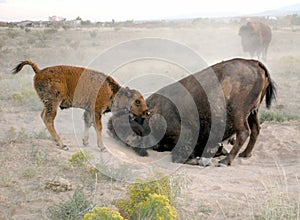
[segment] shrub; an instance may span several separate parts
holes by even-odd
[[[59,219],[63,220],[68,219],[73,220],[82,219],[83,215],[85,212],[91,205],[91,204],[87,197],[84,193],[82,189],[76,189],[73,195],[66,201],[64,201],[49,207],[48,210],[48,216],[52,219]]]
[[[150,179],[143,180],[139,180],[136,182],[129,185],[128,190],[128,199],[124,200],[120,200],[118,204],[121,211],[125,215],[131,216],[134,219],[138,218],[139,214],[139,208],[143,207],[143,211],[145,207],[144,203],[146,204],[152,201],[155,202],[154,196],[150,197],[151,194],[159,195],[168,200],[169,204],[172,204],[175,196],[172,192],[171,182],[169,177],[164,177],[154,181]],[[162,197],[160,202],[164,201]]]
[[[5,137],[4,140],[5,138],[5,143],[19,142],[23,142],[25,140],[29,138],[29,136],[24,129],[23,127],[19,132],[15,127],[10,127],[9,130],[6,131]]]
[[[34,133],[33,137],[37,139],[43,139],[45,140],[50,139],[49,132],[45,129],[43,129],[37,132],[34,132]]]
[[[120,214],[119,212],[106,207],[96,207],[84,215],[83,220],[96,220],[100,219],[111,220],[124,220],[124,219]]]
[[[18,32],[14,30],[10,29],[7,31],[7,36],[11,39],[13,39],[17,37],[18,36]]]
[[[30,157],[31,161],[39,165],[44,163],[48,161],[48,151],[46,150],[41,150],[41,148],[36,146],[32,146],[31,152],[30,153]]]
[[[15,103],[20,106],[24,106],[28,109],[32,111],[38,111],[42,109],[42,104],[33,89],[25,89],[20,92],[15,92],[12,94],[12,98]]]
[[[89,34],[91,38],[95,38],[97,36],[98,32],[96,31],[93,31],[89,32]]]
[[[292,181],[286,175],[283,169],[283,176],[281,176],[277,179],[272,176],[268,177],[271,179],[262,182],[263,184],[265,193],[263,194],[266,196],[261,196],[261,192],[257,197],[257,201],[252,208],[254,210],[252,219],[261,220],[274,220],[272,219],[281,220],[291,220],[300,219],[300,193],[299,195],[300,186],[297,177],[296,179],[298,183],[297,186],[293,186],[292,190],[290,190],[290,186],[288,181]],[[281,169],[280,166],[276,168]]]
[[[58,32],[58,27],[52,27],[50,28],[45,28],[44,31],[45,34],[54,34]]]
[[[70,159],[69,160],[70,163],[75,167],[86,167],[88,160],[92,158],[91,157],[88,153],[89,152],[83,151],[79,151],[81,152],[74,153]]]
[[[20,92],[16,92],[12,94],[12,97],[14,101],[20,104],[25,104],[28,100],[32,99],[33,98],[31,97],[36,98],[36,95],[34,90],[32,89],[27,89]]]
[[[160,195],[155,193],[153,194],[149,194],[149,196],[143,201],[139,203],[137,208],[138,212],[138,219],[144,219],[163,220],[173,220],[177,219],[178,215],[176,210],[175,207],[171,206],[169,201],[167,197],[164,195]]]
[[[299,116],[298,116],[291,114],[283,112],[275,112],[269,111],[267,112],[261,112],[259,118],[260,118],[260,122],[262,123],[266,121],[278,122],[281,123],[287,121],[291,121],[300,120]]]

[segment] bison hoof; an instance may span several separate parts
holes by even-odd
[[[250,153],[243,152],[238,155],[240,156],[238,157],[249,158],[253,155]]]
[[[98,147],[101,153],[102,152],[107,152],[107,150],[104,146],[100,147],[98,145]]]
[[[223,159],[224,160],[219,161],[217,165],[215,166],[220,167],[224,167],[232,165],[231,164],[231,163],[227,157]]]
[[[210,158],[206,158],[202,157],[198,160],[198,164],[201,166],[205,167],[210,166],[211,159]]]
[[[144,157],[148,156],[148,151],[147,153],[146,149],[140,148],[133,148],[136,153],[140,156]]]
[[[83,141],[83,145],[86,146],[90,145],[89,144],[89,141],[84,139],[81,141]]]
[[[216,164],[216,167],[227,167],[228,165],[218,162],[220,163]]]
[[[69,149],[65,144],[61,149],[65,151],[68,151]]]

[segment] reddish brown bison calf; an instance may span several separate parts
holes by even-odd
[[[18,73],[22,69],[24,65],[30,65],[33,69],[35,73],[34,80],[34,86],[37,93],[44,106],[41,116],[48,130],[56,142],[58,146],[66,150],[68,149],[64,144],[54,128],[54,120],[59,106],[62,109],[73,107],[84,109],[85,132],[83,140],[83,144],[87,145],[89,137],[88,131],[93,122],[97,135],[97,144],[100,149],[104,149],[102,138],[102,126],[101,117],[103,113],[111,111],[126,111],[136,116],[143,118],[149,114],[146,103],[142,95],[137,91],[122,87],[111,77],[99,72],[80,67],[68,66],[63,65],[50,67],[40,70],[36,64],[30,61],[23,61],[14,68],[13,73]]]
[[[254,146],[260,131],[260,125],[258,117],[258,111],[261,103],[265,96],[267,108],[269,108],[273,99],[275,98],[276,90],[269,73],[266,67],[260,62],[256,60],[236,59],[223,61],[195,74],[182,79],[176,83],[164,87],[147,98],[147,104],[150,110],[155,114],[148,119],[130,120],[131,126],[136,134],[136,140],[142,140],[142,143],[126,142],[127,144],[134,143],[134,147],[140,146],[151,147],[159,151],[172,151],[172,158],[173,162],[183,163],[195,157],[212,157],[215,151],[211,151],[220,143],[235,134],[236,138],[233,147],[230,152],[219,164],[230,165],[249,136],[250,138],[245,150],[238,155],[241,157],[250,157]],[[118,133],[118,137],[122,136],[122,131],[117,128],[112,126],[114,121],[120,121],[114,114],[109,121],[109,129],[113,134]],[[129,140],[134,137],[131,131]],[[123,136],[123,140],[129,139]]]

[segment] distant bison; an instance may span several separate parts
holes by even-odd
[[[267,53],[269,45],[271,41],[272,35],[271,28],[267,25],[260,22],[247,22],[247,24],[240,27],[239,34],[241,37],[241,41],[244,52],[249,52],[250,56],[253,57],[256,55],[259,60],[262,55],[262,59],[266,61],[267,59]]]
[[[58,107],[64,109],[74,107],[84,109],[85,132],[83,142],[84,145],[88,144],[89,134],[89,129],[93,123],[97,133],[97,143],[100,150],[104,149],[102,138],[102,125],[101,118],[103,113],[114,111],[112,112],[124,111],[128,112],[132,115],[138,116],[141,118],[148,116],[148,109],[145,101],[142,95],[137,91],[122,87],[111,77],[96,71],[74,66],[58,66],[48,67],[40,70],[34,62],[28,61],[23,61],[16,66],[12,73],[17,73],[22,70],[24,65],[30,65],[33,69],[35,73],[34,80],[34,86],[36,91],[44,106],[41,116],[48,130],[56,142],[58,146],[65,150],[69,149],[63,143],[56,131],[54,125],[54,120],[56,116]]]
[[[250,139],[246,148],[243,152],[238,155],[241,157],[250,157],[260,130],[260,125],[258,117],[258,110],[264,97],[266,97],[266,105],[269,108],[276,94],[276,89],[267,69],[262,63],[256,60],[249,60],[236,58],[216,64],[204,70],[165,87],[156,92],[146,99],[147,104],[153,115],[148,119],[126,118],[122,119],[124,124],[129,123],[135,133],[119,129],[120,123],[113,123],[121,120],[114,114],[109,121],[109,130],[118,137],[123,136],[121,139],[128,144],[134,143],[134,148],[147,146],[159,151],[172,151],[172,161],[175,162],[183,163],[190,159],[197,157],[209,157],[213,156],[212,149],[216,147],[221,142],[236,134],[236,139],[230,153],[218,164],[230,165],[246,140],[250,135]],[[221,128],[218,130],[212,129],[213,125]],[[222,96],[216,95],[218,88]],[[215,77],[217,82],[213,82]],[[137,141],[142,139],[142,143]],[[132,141],[135,137],[136,141]]]

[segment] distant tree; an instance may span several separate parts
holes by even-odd
[[[92,22],[89,20],[85,20],[87,21],[81,21],[81,25],[84,26],[92,26]]]

